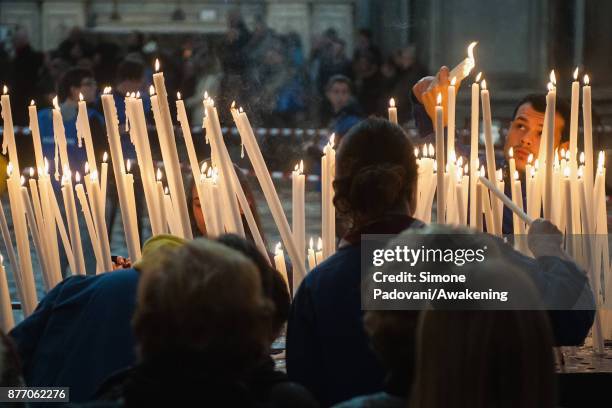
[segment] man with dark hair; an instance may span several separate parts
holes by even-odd
[[[325,88],[325,94],[331,106],[333,114],[331,121],[327,127],[331,132],[336,133],[337,141],[354,125],[363,119],[363,115],[359,106],[353,96],[352,81],[347,77],[343,75],[334,75],[329,79]]]
[[[506,195],[510,196],[510,181],[515,176],[510,174],[507,164],[511,147],[517,170],[524,177],[525,168],[529,155],[532,154],[534,162],[538,157],[546,107],[546,96],[542,94],[528,94],[517,103],[506,137],[504,148],[504,160],[496,162],[503,168],[505,181]],[[432,116],[435,111],[436,97],[438,93],[446,94],[450,81],[448,68],[444,66],[437,73],[438,85],[433,85],[434,77],[429,76],[421,79],[412,89],[412,98],[415,120],[420,135],[424,137],[433,134]],[[568,148],[568,134],[570,111],[569,103],[562,98],[557,97],[555,116],[554,137],[554,149]],[[512,212],[505,206],[502,229],[504,234],[513,232],[513,219]],[[523,201],[527,200],[525,191],[526,183],[522,181],[523,195]],[[468,153],[462,151],[461,145],[456,147],[458,154]]]

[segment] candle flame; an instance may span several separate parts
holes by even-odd
[[[5,84],[3,87],[3,93],[4,95],[8,94],[8,88]]]
[[[129,172],[130,172],[131,168],[131,160],[129,159],[127,159],[126,164],[126,171]]]
[[[435,149],[433,145],[433,143],[430,143],[428,147],[429,155],[429,157],[434,157],[435,153]]]
[[[477,42],[473,42],[468,45],[467,50],[468,57],[474,64],[474,57],[473,53],[475,46],[479,43]]]
[[[312,250],[313,250],[314,245],[313,244],[313,237],[311,237],[309,243],[309,249]]]
[[[549,77],[550,81],[550,82],[553,86],[556,85],[556,78],[554,70],[551,70]]]
[[[457,81],[457,78],[455,77],[453,77],[450,82],[451,87],[452,86],[455,86]]]
[[[441,93],[438,93],[436,100],[437,105],[439,106],[441,105],[442,99]]]
[[[580,152],[579,158],[579,162],[580,164],[584,164],[585,162],[585,154],[583,150],[582,152]]]
[[[113,89],[109,86],[105,87],[103,90],[103,94],[110,94],[112,90]]]
[[[206,174],[206,171],[208,164],[207,162],[204,162],[201,167],[200,172],[201,170],[201,174]]]
[[[482,72],[480,72],[476,75],[475,82],[480,82],[481,76],[482,76]]]
[[[83,94],[81,93],[79,93],[79,101],[83,101],[84,99]]]
[[[584,85],[588,86],[590,82],[590,79],[588,75],[586,73],[583,78],[583,81]]]
[[[84,169],[84,173],[87,174],[90,172],[90,167],[88,163],[89,162],[85,162]]]
[[[566,156],[566,152],[564,148],[563,149],[562,147],[561,152],[560,154],[561,158],[565,158]]]
[[[155,63],[155,72],[159,72],[160,66],[160,62],[158,58],[156,58]]]
[[[419,156],[420,151],[418,147],[415,147],[414,150],[414,154],[415,158],[418,158]]]
[[[76,183],[80,183],[81,176],[80,175],[78,171],[76,171],[75,174],[75,179]]]
[[[433,170],[435,174],[437,171],[437,160],[434,159],[433,162]]]
[[[485,172],[484,165],[482,165],[479,172],[481,177],[485,177],[486,172],[485,174]]]
[[[152,96],[155,95],[155,89],[153,85],[150,85],[149,89],[149,93],[151,97]]]
[[[547,89],[549,92],[553,90],[554,88],[553,84],[550,82],[548,82],[547,85]]]
[[[481,83],[481,86],[482,90],[486,90],[487,88],[487,84],[485,79],[483,79]]]
[[[534,165],[534,167],[537,171],[539,168],[539,159],[536,159]]]
[[[604,167],[605,161],[605,156],[604,151],[600,151],[598,155],[598,166],[597,164],[598,169],[602,169]]]
[[[136,98],[140,98],[141,96],[140,91],[137,91],[136,94]]]
[[[7,166],[7,176],[12,176],[13,170],[13,166],[12,162],[9,162]]]
[[[469,165],[466,163],[463,168],[463,170],[464,174],[468,174],[469,170]]]
[[[461,155],[457,160],[457,165],[458,167],[462,167],[463,163],[463,158]]]
[[[162,173],[160,168],[158,166],[156,174],[156,179],[157,181],[161,181],[162,179]]]
[[[517,170],[515,170],[514,173],[513,178],[514,176],[514,180],[519,180],[519,174]]]
[[[578,77],[579,70],[579,66],[578,68],[577,66],[573,72],[573,79],[576,81]]]
[[[394,107],[396,106],[395,101],[395,99],[394,98],[390,98],[389,103],[389,107],[393,108]]]
[[[335,133],[332,133],[332,135],[330,137],[328,144],[333,148],[335,140]]]
[[[58,99],[57,94],[52,100],[53,105],[55,109],[59,109]]]
[[[235,109],[235,105],[236,105],[235,101],[236,100],[232,101],[231,105],[231,109]]]
[[[508,152],[509,158],[513,158],[513,147],[510,147]]]
[[[181,98],[181,93],[179,92],[177,92],[177,99],[180,100]]]
[[[32,99],[30,103],[30,106],[35,106],[35,101]]]
[[[323,238],[319,237],[317,243],[317,251],[321,251],[323,247],[322,239]]]
[[[44,159],[44,170],[45,174],[48,174],[49,168],[49,163],[46,157]]]
[[[244,113],[244,111],[242,107],[239,108],[239,113]]]
[[[21,187],[22,186],[26,185],[25,184],[25,177],[22,175],[20,178]]]
[[[106,163],[108,159],[108,153],[106,152],[104,152],[103,157],[103,162]]]
[[[169,189],[167,185],[164,189],[164,194],[169,195]]]
[[[275,247],[275,255],[277,255],[277,256],[282,254],[282,249],[281,242],[278,242]]]
[[[34,168],[32,167],[30,167],[29,172],[29,176],[32,177],[34,176]]]
[[[502,169],[497,169],[495,173],[496,174],[496,178],[498,181],[502,181],[503,179],[503,174]]]
[[[300,174],[303,174],[303,170],[304,166],[303,160],[300,160],[299,166],[299,170]]]
[[[533,161],[534,157],[532,153],[531,152],[528,156],[527,161],[528,164],[531,164]]]
[[[93,182],[97,182],[98,174],[96,170],[94,169],[90,174],[90,181]]]
[[[209,96],[207,91],[205,91],[204,94],[204,98],[205,100],[209,99]]]
[[[207,174],[206,172],[207,177],[212,178],[212,167],[208,168]]]

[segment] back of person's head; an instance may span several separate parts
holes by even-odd
[[[253,242],[245,239],[234,234],[226,234],[218,237],[217,241],[227,246],[240,252],[255,263],[259,271],[264,295],[272,301],[275,307],[275,311],[273,323],[273,335],[271,340],[274,340],[279,334],[288,318],[289,314],[291,299],[285,281],[279,272],[271,266],[269,261],[266,258],[267,255],[262,254]]]
[[[0,387],[8,387],[23,386],[23,383],[20,362],[14,346],[10,338],[0,331]]]
[[[408,214],[409,204],[412,211],[417,179],[417,167],[413,145],[401,127],[381,118],[370,118],[355,125],[343,138],[337,151],[334,187],[335,193],[333,201],[337,210],[344,215],[355,225],[373,220],[393,211],[403,211]]]
[[[139,282],[137,305],[133,320],[134,334],[138,344],[141,358],[144,362],[158,359],[175,361],[188,357],[190,361],[198,361],[210,372],[224,373],[229,376],[238,375],[257,364],[268,350],[272,324],[273,304],[263,296],[260,277],[255,264],[240,253],[219,243],[199,238],[175,250],[172,257],[167,257],[155,267],[143,274]]]
[[[125,59],[118,64],[116,75],[116,83],[120,83],[126,81],[141,81],[144,76],[144,67],[143,63],[134,58],[128,58],[130,59]]]
[[[533,93],[525,96],[516,104],[512,117],[513,121],[515,119],[520,107],[526,104],[530,104],[533,109],[538,112],[544,114],[546,110],[546,94]],[[563,118],[564,126],[561,136],[561,142],[569,140],[569,129],[571,110],[570,104],[568,102],[565,98],[557,97],[556,102],[556,114],[561,116]]]
[[[78,68],[72,68],[63,73],[59,81],[57,90],[59,102],[63,102],[71,96],[71,88],[80,88],[84,79],[94,78],[94,74],[90,69]]]
[[[452,251],[462,248],[487,247],[484,262],[471,262],[459,266],[449,261],[445,267],[450,272],[460,270],[468,282],[456,290],[487,291],[489,287],[494,291],[507,290],[508,303],[487,304],[483,300],[478,304],[433,302],[421,313],[417,338],[415,377],[412,389],[410,406],[421,408],[479,408],[500,407],[553,408],[555,400],[555,384],[552,331],[535,285],[525,272],[503,256],[503,240],[480,233],[470,233],[464,228],[437,226],[415,231],[406,231],[401,235],[417,237],[409,244]]]

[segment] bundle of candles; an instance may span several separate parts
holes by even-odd
[[[479,74],[471,88],[471,146],[469,158],[457,157],[454,146],[456,87],[474,68],[473,43],[468,48],[468,57],[453,70],[447,97],[447,138],[444,131],[444,110],[439,93],[435,116],[435,143],[415,149],[418,165],[418,187],[415,217],[430,223],[434,197],[436,197],[436,222],[463,225],[501,236],[503,206],[514,212],[514,234],[518,237],[525,234],[529,225],[541,212],[568,236],[575,234],[598,234],[606,240],[567,245],[567,251],[589,270],[598,305],[602,304],[610,269],[607,236],[603,153],[599,154],[596,170],[593,161],[591,106],[591,91],[586,74],[583,88],[584,152],[577,152],[579,85],[576,72],[573,84],[569,151],[554,151],[553,138],[556,91],[554,73],[551,73],[542,141],[538,159],[530,158],[526,170],[526,207],[523,200],[521,183],[510,151],[511,198],[504,194],[504,182],[495,161],[489,90]],[[0,201],[0,228],[24,313],[30,315],[38,302],[28,235],[32,238],[46,291],[61,281],[60,242],[73,274],[86,274],[86,270],[75,193],[93,247],[97,273],[113,270],[105,213],[108,166],[108,155],[99,163],[95,154],[84,100],[78,102],[77,133],[80,148],[84,142],[87,158],[82,176],[74,169],[84,164],[70,163],[62,117],[56,99],[53,111],[53,127],[55,142],[54,172],[61,189],[61,201],[55,196],[48,158],[43,156],[36,106],[31,102],[29,114],[37,169],[22,174],[17,155],[8,91],[5,87],[1,100],[4,129],[3,152],[8,151],[9,162],[7,185],[17,251]],[[293,203],[292,226],[290,226],[246,113],[232,104],[231,115],[282,240],[275,247],[273,262],[287,280],[287,267],[283,248],[287,250],[293,269],[292,287],[295,291],[306,273],[335,252],[336,237],[332,187],[335,173],[334,135],[323,149],[322,166],[321,234],[315,247],[312,237],[307,248],[305,233],[305,179],[302,163],[297,164],[292,174]],[[163,170],[154,166],[141,96],[137,92],[125,96],[126,129],[134,147],[153,235],[168,233],[190,239],[192,234],[185,192],[163,73],[157,60],[150,90],[151,106],[163,161]],[[213,236],[228,232],[244,236],[243,213],[254,241],[263,254],[268,251],[239,180],[222,135],[219,117],[213,99],[205,93],[203,125],[212,160],[200,167],[183,101],[179,92],[176,101],[177,120],[182,130],[197,195],[200,201],[208,233]],[[116,107],[110,88],[105,88],[101,98],[127,250],[132,262],[140,258],[132,163],[124,161]],[[7,331],[13,324],[4,269],[0,267],[0,325]],[[486,166],[478,163],[480,100],[482,105]],[[597,346],[603,347],[599,314],[593,331]],[[397,123],[397,108],[391,99],[388,120]],[[517,249],[529,253],[524,240],[516,239]]]

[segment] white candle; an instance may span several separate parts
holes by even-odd
[[[286,263],[283,250],[282,249],[280,241],[276,246],[275,251],[274,260],[275,266],[277,270],[281,275],[287,286],[287,289],[290,291],[286,266]]]
[[[128,158],[126,165],[125,184],[127,193],[129,208],[131,227],[132,231],[136,231],[135,235],[138,240],[139,235],[138,231],[138,222],[135,199],[134,182],[134,175],[130,173],[131,167],[131,162]],[[135,245],[136,255],[136,260],[140,259],[141,253],[140,243],[136,241]]]
[[[83,186],[80,182],[80,175],[76,171],[75,176],[76,185],[75,186],[75,191],[81,207],[86,225],[91,241],[93,251],[97,262],[98,272],[101,272],[106,270],[103,265],[103,257],[101,252],[99,239],[96,231],[87,199]]]
[[[579,101],[579,90],[578,72],[579,70],[577,66],[573,74],[573,80],[571,90],[571,101],[570,124],[570,143],[569,147],[570,155],[570,164],[573,160],[575,164],[577,157],[577,149],[578,127]]]
[[[391,98],[389,101],[388,115],[389,121],[395,124],[398,124],[398,121],[397,110],[394,98]]]
[[[37,114],[37,110],[36,106],[32,100],[28,108],[29,118],[29,126],[32,133],[32,137],[35,156],[36,165],[38,169],[43,168],[44,166],[44,161],[38,119]]]
[[[315,254],[315,261],[318,266],[324,260],[323,249],[323,242],[321,237],[319,237],[317,243],[317,248]]]
[[[52,274],[48,265],[46,254],[44,250],[34,212],[27,189],[25,186],[25,178],[21,175],[21,187],[19,188],[22,199],[22,203],[24,204],[27,223],[29,227],[30,232],[39,261],[44,283],[47,291],[51,289],[52,279]]]
[[[8,333],[13,328],[15,324],[13,314],[11,301],[6,273],[3,263],[3,258],[0,254],[0,328],[4,333]]]
[[[334,134],[332,134],[327,145],[324,148],[321,160],[322,176],[322,226],[323,256],[326,258],[332,255],[335,251],[336,240],[335,231],[335,208],[333,204],[333,183],[335,172],[335,165]]]
[[[180,225],[177,220],[174,204],[170,195],[169,194],[169,190],[167,186],[165,189],[163,200],[164,198],[164,208],[168,222],[169,227],[171,234],[179,236],[180,232]]]
[[[546,97],[547,109],[546,121],[544,125],[546,129],[546,133],[547,137],[546,142],[545,180],[544,201],[544,219],[553,220],[553,174],[554,152],[554,146],[556,99],[555,80],[554,71],[551,70],[549,87],[549,91]]]
[[[103,158],[103,162],[101,166],[100,189],[100,203],[102,211],[102,215],[105,217],[107,184],[108,176],[108,153],[104,151]]]
[[[588,75],[584,75],[583,98],[583,124],[584,128],[583,132],[584,140],[584,151],[586,158],[584,172],[584,185],[585,185],[588,202],[591,202],[593,195],[593,169],[594,171],[593,163],[594,159],[592,133],[592,120],[591,93],[590,80]]]
[[[168,97],[165,86],[165,82],[163,73],[159,72],[159,62],[157,59],[155,65],[156,73],[152,75],[157,95],[157,99],[162,132],[159,132],[160,127],[156,122],[162,155],[169,188],[173,202],[176,206],[177,216],[180,222],[184,238],[189,239],[193,237],[191,229],[191,225],[188,213],[185,193],[176,144],[174,137],[174,130],[170,114],[168,102]]]
[[[38,190],[40,194],[40,200],[44,221],[45,231],[45,240],[49,247],[51,261],[53,265],[55,284],[59,283],[62,279],[62,274],[59,256],[59,250],[57,238],[56,223],[53,208],[53,202],[57,206],[55,195],[49,193],[50,188],[52,190],[50,182],[50,177],[48,173],[48,161],[44,159],[44,167],[39,169],[38,178]],[[35,188],[33,190],[31,185],[32,192]]]
[[[507,197],[507,196],[485,177],[481,176],[480,181],[490,192],[498,197],[511,211],[519,217],[526,223],[530,225],[534,220],[526,214],[522,209],[513,203],[511,199]]]
[[[87,110],[86,103],[83,99],[83,95],[79,93],[78,112],[76,122],[77,137],[80,148],[84,139],[85,143],[85,147],[87,156],[87,160],[91,169],[97,171],[98,171],[97,164],[90,127]]]
[[[91,191],[87,191],[90,195],[90,203],[93,210],[93,214],[99,243],[103,269],[103,271],[112,271],[113,266],[112,263],[110,245],[107,228],[101,204],[103,201],[101,198],[101,193],[100,188],[97,182],[98,174],[92,171],[89,176],[91,183]]]
[[[49,276],[50,287],[54,287],[61,279],[61,273],[59,270],[59,258],[54,260],[54,254],[51,245],[52,241],[49,235],[48,230],[43,212],[43,206],[41,203],[36,181],[33,177],[33,169],[30,167],[30,177],[28,181],[32,198],[32,202],[37,226],[40,236]],[[55,267],[57,261],[57,270]]]
[[[158,216],[161,223],[161,233],[166,233],[168,230],[168,220],[166,217],[164,198],[164,190],[162,182],[161,183],[162,178],[162,174],[160,168],[157,168],[156,177],[156,188],[158,204],[157,203],[157,208],[159,208],[159,212]]]
[[[241,124],[239,128],[242,139],[248,155],[274,219],[279,231],[284,245],[287,250],[294,268],[293,272],[293,287],[298,288],[299,284],[306,274],[305,265],[301,263],[298,249],[293,239],[293,236],[281,204],[271,178],[249,122],[248,118],[244,112],[240,112],[238,117]]]
[[[492,133],[492,121],[489,92],[486,85],[486,80],[483,80],[481,93],[483,116],[483,122],[485,141],[487,173],[487,177],[494,182],[497,180],[496,175],[496,168],[495,157]],[[501,216],[499,212],[499,207],[496,200],[491,196],[491,204],[493,215],[494,224],[487,225],[487,229],[490,234],[501,235],[502,229],[499,220],[501,220]]]
[[[303,161],[300,161],[300,163],[296,165],[292,175],[292,222],[294,239],[299,252],[303,256],[306,248],[305,237],[305,177],[303,173]]]
[[[450,84],[448,88],[448,110],[447,115],[448,119],[447,136],[447,162],[454,162],[450,157],[456,157],[455,148],[455,116],[456,94],[456,86],[455,88],[457,77],[452,77]]]
[[[310,239],[308,251],[308,265],[310,271],[316,267],[316,261],[315,254],[313,246],[313,238],[311,237]]]
[[[131,219],[130,207],[127,188],[125,184],[125,168],[118,126],[117,112],[112,94],[110,94],[110,88],[106,88],[103,95],[101,97],[105,118],[111,156],[116,183],[117,188],[122,220],[129,257],[133,263],[139,259],[140,251],[138,229],[133,228],[134,223]]]
[[[445,193],[444,182],[445,170],[444,160],[445,156],[444,151],[444,117],[443,108],[441,105],[441,94],[438,94],[437,99],[437,104],[435,112],[435,141],[436,145],[437,177],[437,223],[441,224],[445,223],[445,214],[444,214],[446,206]]]
[[[466,225],[465,212],[465,205],[463,191],[462,176],[458,174],[457,179],[455,186],[456,191],[455,193],[457,201],[457,212],[458,218],[457,220],[459,225]]]
[[[522,196],[521,183],[518,171],[514,170],[511,174],[512,174],[511,180],[512,192],[512,201],[518,208],[523,209],[523,201]],[[525,230],[523,221],[515,214],[513,214],[513,231],[514,235],[523,235]]]
[[[67,166],[65,166],[62,178],[62,187],[61,187],[64,203],[69,235],[75,263],[75,268],[72,272],[79,275],[85,275],[86,271],[82,248],[80,232],[73,191],[72,188],[71,173]]]
[[[476,199],[476,188],[478,175],[477,175],[479,166],[478,161],[479,131],[479,81],[481,76],[480,72],[476,77],[475,81],[472,85],[471,90],[471,122],[470,167],[470,183],[469,188],[470,206],[469,211],[470,227],[475,228],[477,224],[476,217],[477,217],[476,210],[477,201]]]

